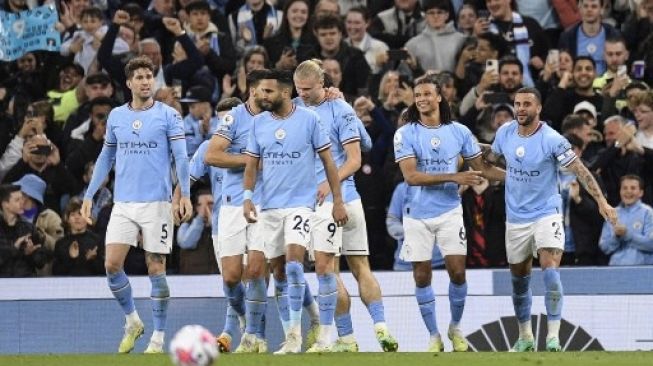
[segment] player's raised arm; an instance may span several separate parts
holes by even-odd
[[[585,166],[577,157],[575,160],[571,162],[568,168],[576,174],[578,180],[598,204],[600,214],[603,216],[606,221],[610,222],[613,226],[617,224],[618,220],[617,213],[614,207],[613,207],[608,203],[595,179],[589,170]]]

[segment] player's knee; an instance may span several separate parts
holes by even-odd
[[[118,262],[108,259],[106,259],[104,264],[106,273],[110,274],[114,274],[122,270],[122,265]]]
[[[222,275],[223,277],[223,281],[225,285],[232,288],[238,285],[241,281],[241,277],[239,273],[235,273],[238,271],[223,271]]]
[[[450,272],[450,281],[457,285],[461,285],[466,282],[466,277],[464,268],[459,270],[454,270]]]
[[[430,285],[431,283],[431,278],[432,276],[430,271],[416,270],[415,270],[413,274],[414,279],[417,287],[425,287]]]
[[[264,273],[264,269],[262,264],[258,263],[251,263],[253,264],[248,264],[246,272],[246,278],[249,279],[253,279],[262,278]]]
[[[328,260],[323,260],[325,261],[316,262],[315,265],[315,270],[316,274],[321,275],[325,274],[332,273],[334,272],[333,267],[333,262]]]

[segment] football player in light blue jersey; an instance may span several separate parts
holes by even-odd
[[[325,167],[327,178],[333,194],[333,219],[338,227],[347,223],[347,215],[342,198],[337,169],[330,155],[330,140],[320,124],[318,115],[307,109],[295,106],[290,99],[292,92],[292,76],[285,71],[271,71],[261,81],[257,90],[259,106],[266,111],[254,118],[246,151],[248,156],[244,177],[244,216],[250,222],[257,222],[256,209],[252,200],[259,162],[262,166],[260,214],[262,236],[265,242],[265,254],[268,259],[278,260],[286,256],[285,272],[288,283],[289,311],[289,322],[285,345],[274,354],[300,353],[301,349],[301,315],[305,286],[303,260],[306,248],[310,242],[312,220],[318,193],[315,167],[317,151]],[[266,301],[264,296],[259,301]],[[322,204],[323,198],[317,203]]]
[[[246,157],[244,153],[254,117],[261,112],[254,102],[256,88],[265,71],[258,70],[250,72],[247,76],[248,99],[243,103],[236,106],[223,116],[211,140],[205,159],[206,163],[224,169],[224,174],[218,235],[214,244],[218,249],[224,283],[223,287],[231,308],[241,317],[245,317],[246,328],[236,353],[267,353],[267,343],[263,335],[265,323],[259,314],[265,312],[264,302],[250,300],[265,295],[267,287],[265,282],[266,266],[262,240],[257,234],[259,225],[247,222],[242,214],[242,206],[243,196],[242,183]],[[232,336],[224,331],[216,340],[222,352],[229,352],[231,348]],[[253,198],[254,202],[259,203],[260,193],[258,189]],[[243,256],[247,253],[247,268],[243,268]],[[243,285],[242,278],[246,280],[247,286]]]
[[[317,208],[312,224],[312,247],[314,254],[319,285],[320,318],[320,330],[317,343],[306,352],[321,352],[338,351],[344,347],[357,349],[349,314],[349,297],[344,286],[341,287],[342,295],[338,296],[339,291],[335,271],[336,262],[334,259],[340,250],[346,255],[354,276],[359,282],[359,288],[363,302],[367,305],[374,322],[378,340],[385,351],[395,351],[398,347],[396,340],[390,335],[386,325],[380,288],[374,276],[371,272],[367,258],[369,252],[364,214],[360,198],[354,184],[353,175],[361,166],[360,130],[361,122],[350,105],[341,99],[328,99],[324,84],[324,73],[320,60],[308,60],[301,63],[297,68],[294,75],[294,81],[299,97],[297,103],[315,111],[319,115],[322,126],[329,135],[332,144],[331,153],[337,167],[349,220],[342,231],[338,229],[331,215],[330,191],[323,164],[317,162],[316,167],[317,181],[319,182],[318,199],[326,196],[326,202]],[[352,331],[339,334],[338,342],[332,347],[330,334],[338,298],[343,299],[339,316],[350,324],[347,328],[336,322],[339,330],[348,329]]]
[[[164,338],[169,292],[165,274],[166,254],[170,254],[173,232],[173,208],[187,221],[192,213],[188,164],[182,119],[175,110],[162,103],[154,101],[152,97],[154,82],[153,74],[154,66],[148,57],[138,57],[129,61],[125,69],[127,85],[132,90],[132,102],[111,110],[107,123],[105,141],[83,201],[81,213],[90,223],[92,198],[115,163],[114,205],[106,234],[106,256],[105,265],[110,289],[126,315],[125,332],[119,347],[120,354],[130,352],[134,347],[134,342],[144,333],[144,326],[136,311],[129,281],[123,269],[124,260],[131,247],[137,245],[137,235],[141,232],[152,289],[151,293],[154,331],[145,353],[163,353]],[[181,187],[180,207],[175,207],[171,204],[172,188],[170,150],[174,158],[177,176]]]
[[[505,197],[507,212],[506,235],[506,251],[512,277],[514,309],[519,323],[519,338],[511,350],[517,352],[534,351],[534,340],[531,325],[531,314],[532,294],[530,288],[530,277],[533,256],[538,256],[543,273],[548,326],[546,345],[547,351],[561,351],[559,333],[563,296],[563,290],[558,269],[563,252],[565,239],[561,211],[561,198],[557,186],[559,165],[576,174],[577,179],[597,202],[601,215],[614,226],[617,221],[616,210],[608,204],[593,176],[574,153],[569,142],[556,131],[540,120],[542,107],[540,94],[536,88],[522,88],[516,92],[514,104],[517,119],[500,127],[491,148],[486,155],[486,160],[495,161],[501,154],[506,160],[506,192]]]
[[[431,285],[432,272],[431,268],[432,250],[435,241],[440,248],[450,278],[449,298],[452,317],[448,331],[448,337],[452,342],[454,351],[467,351],[468,345],[460,327],[467,291],[465,268],[467,249],[466,235],[463,221],[461,199],[458,191],[459,185],[478,184],[483,176],[493,180],[502,180],[505,174],[502,170],[485,164],[481,157],[482,153],[473,135],[467,127],[452,120],[448,103],[441,92],[441,87],[432,76],[425,76],[415,81],[414,91],[415,101],[406,112],[406,124],[396,131],[394,138],[394,153],[406,183],[410,186],[403,221],[405,235],[401,258],[412,263],[416,286],[415,293],[422,317],[430,335],[428,352],[444,352],[444,346],[436,324],[435,309],[435,298]],[[458,172],[460,155],[475,170]]]

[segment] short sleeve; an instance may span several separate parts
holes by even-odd
[[[568,140],[556,132],[554,132],[548,140],[550,141],[550,148],[552,154],[560,165],[560,166],[565,167],[569,166],[577,157],[573,150],[571,145]]]
[[[166,108],[167,122],[167,136],[170,141],[177,140],[181,140],[185,139],[185,135],[183,119],[179,113],[171,108]]]
[[[236,126],[235,119],[234,114],[235,116],[234,109],[221,118],[214,134],[222,137],[230,141],[233,141],[235,134]]]
[[[312,131],[311,142],[313,147],[316,152],[320,152],[329,148],[330,148],[331,144],[330,140],[326,131],[323,129],[318,116],[314,113],[312,113],[312,121],[313,127]]]
[[[462,157],[466,160],[470,160],[475,158],[481,155],[482,153],[476,139],[471,132],[466,126],[459,124],[455,124],[457,125],[462,137],[462,146],[461,153]]]
[[[360,132],[358,127],[359,123],[362,124],[355,113],[354,109],[344,102],[336,104],[338,108],[338,121],[339,119],[338,132],[339,140],[342,145],[352,142],[361,140]]]
[[[416,157],[413,145],[413,139],[410,127],[410,125],[406,125],[395,132],[393,141],[395,158],[395,163],[405,159],[410,158],[414,158]]]
[[[256,130],[258,118],[255,118],[253,122],[249,133],[247,145],[246,149],[245,154],[258,158],[260,157],[260,147],[256,138]]]

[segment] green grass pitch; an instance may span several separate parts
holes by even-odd
[[[213,366],[319,366],[323,365],[338,366],[420,366],[424,365],[453,366],[580,366],[588,365],[607,366],[653,366],[653,352],[600,352],[528,353],[521,354],[509,353],[469,353],[462,354],[446,353],[442,354],[414,353],[395,353],[391,354],[375,353],[339,354],[274,356],[270,354],[262,355],[221,355]],[[115,366],[119,365],[138,366],[168,366],[173,365],[167,355],[36,355],[0,356],[0,366]]]

